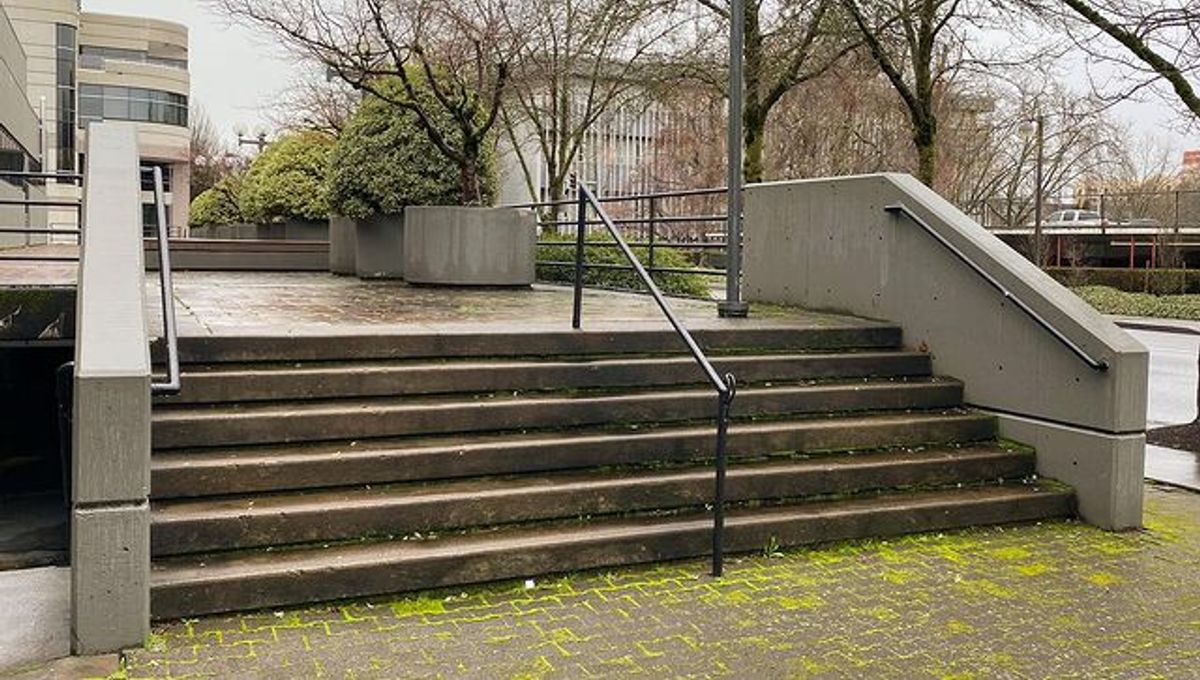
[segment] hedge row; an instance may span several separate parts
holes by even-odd
[[[575,255],[574,238],[569,236],[542,234],[543,241],[563,241],[564,245],[539,246],[537,254],[537,278],[541,281],[557,283],[574,283],[574,267],[544,264],[548,262],[574,262]],[[669,295],[710,298],[710,289],[705,277],[699,274],[669,273],[655,272],[652,277],[664,293]],[[589,286],[645,292],[645,285],[633,270],[601,269],[585,269],[584,283]],[[589,247],[585,249],[585,263],[594,264],[628,266],[628,261],[614,243],[611,247]],[[655,267],[678,269],[694,268],[698,266],[690,260],[686,253],[671,248],[655,248]],[[649,262],[648,247],[633,247],[635,255],[645,264]],[[611,239],[589,236],[589,242],[596,243],[606,242],[612,243]]]
[[[1047,272],[1058,281],[1068,287],[1102,286],[1127,292],[1148,293],[1156,295],[1200,294],[1200,270],[1172,269],[1077,268],[1047,268]]]
[[[1106,314],[1130,316],[1193,320],[1200,321],[1200,295],[1155,295],[1144,293],[1120,291],[1110,287],[1098,286],[1084,286],[1073,291],[1099,311]]]

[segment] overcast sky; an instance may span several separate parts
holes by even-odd
[[[290,81],[302,74],[259,35],[242,28],[227,26],[198,0],[83,0],[83,7],[90,11],[151,16],[189,25],[191,45],[192,97],[210,116],[220,132],[231,142],[235,139],[235,131],[239,126],[251,133],[267,124],[266,112],[273,96],[284,89]],[[1171,149],[1172,156],[1178,161],[1184,149],[1200,149],[1200,130],[1185,135],[1178,130],[1178,120],[1167,106],[1156,100],[1148,103],[1122,105],[1115,113],[1140,137],[1153,137]],[[1085,78],[1068,78],[1083,86]]]

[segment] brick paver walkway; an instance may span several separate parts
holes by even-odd
[[[518,583],[301,609],[190,620],[158,626],[145,648],[127,654],[127,677],[218,678],[388,678],[421,677],[523,678],[656,677],[826,678],[857,677],[910,678],[1194,678],[1200,676],[1200,494],[1149,487],[1145,531],[1114,535],[1074,522],[983,529],[751,556],[736,560],[720,582],[707,577],[705,562],[684,563]]]

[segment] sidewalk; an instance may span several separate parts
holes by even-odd
[[[157,626],[146,647],[127,653],[127,677],[316,678],[454,677],[458,678],[729,677],[779,678],[1192,677],[1200,664],[1200,494],[1148,486],[1145,532],[1110,533],[1069,521],[915,536],[777,554],[767,545],[762,554],[733,560],[723,580],[711,580],[702,561],[418,594],[414,596],[189,620]]]
[[[1194,321],[1175,319],[1168,319],[1148,317],[1136,317],[1112,315],[1104,315],[1120,327],[1132,329],[1200,335],[1200,321]]]

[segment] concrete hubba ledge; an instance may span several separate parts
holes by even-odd
[[[351,218],[334,216],[329,219],[329,271],[338,275],[356,275],[356,222]]]
[[[98,226],[84,231],[81,249],[76,328],[72,447],[71,626],[73,651],[77,654],[107,652],[142,643],[149,630],[149,590],[150,356],[144,304],[144,262],[136,128],[133,124],[105,122],[89,126],[85,188],[85,224]]]
[[[360,279],[404,279],[404,234],[406,226],[406,219],[404,215],[380,216],[355,220],[355,272]]]
[[[754,185],[746,188],[744,272],[747,299],[795,305],[888,320],[904,327],[906,345],[931,352],[935,371],[965,380],[967,404],[1009,416],[1001,433],[1037,447],[1042,472],[1075,486],[1083,519],[1108,529],[1139,526],[1142,486],[1128,481],[1141,478],[1147,398],[1148,354],[1139,343],[920,182],[907,175],[881,174]],[[1103,372],[1090,367],[911,219],[884,209],[901,203],[921,217],[933,230],[1085,352],[1109,365]]]
[[[418,284],[480,286],[529,286],[535,279],[536,219],[531,211],[512,208],[422,206],[406,208],[404,232],[404,276],[407,281]]]

